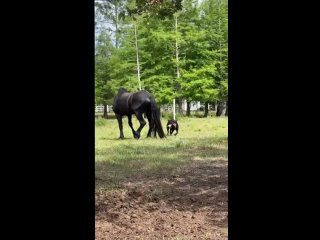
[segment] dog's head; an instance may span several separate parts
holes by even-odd
[[[167,127],[170,128],[176,128],[177,124],[178,123],[174,120],[169,120],[167,123]]]

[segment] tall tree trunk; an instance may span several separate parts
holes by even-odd
[[[108,119],[107,105],[107,104],[102,105],[104,106],[103,118]]]
[[[219,34],[221,34],[221,21],[220,10],[220,6],[221,2],[219,0],[218,4],[219,3],[218,7],[219,6],[218,10],[219,8],[218,13],[219,11],[218,15],[219,13],[219,20],[218,18],[219,24],[218,23],[219,29]],[[219,40],[219,59],[221,63],[221,46],[222,48],[221,40]]]
[[[179,64],[179,50],[178,37],[177,32],[178,34],[178,24],[177,13],[175,13],[175,45],[176,61],[176,65],[177,79],[181,78],[180,77]],[[175,97],[173,100],[173,119],[175,120],[176,115],[175,108]],[[175,82],[173,82],[173,88],[174,95],[176,91]],[[180,108],[180,106],[177,107]]]
[[[135,43],[136,53],[137,69],[137,75],[139,87],[139,90],[143,89],[141,88],[140,73],[139,57],[138,45],[137,38],[137,24],[138,23],[134,22],[135,38]]]
[[[223,106],[223,102],[222,101],[218,101],[217,106],[216,116],[221,116],[223,112],[224,107]]]
[[[115,13],[116,17],[115,28],[116,28],[115,33],[115,39],[116,47],[118,50],[118,19],[119,21],[118,16],[118,7],[116,4],[115,9]]]
[[[213,111],[216,111],[216,102],[214,102],[216,101],[212,102],[212,107]]]
[[[205,102],[204,115],[204,117],[207,117],[208,116],[208,112],[210,111],[208,111],[209,105],[209,103],[207,102]]]
[[[181,114],[183,114],[182,99],[181,98],[177,98],[178,108],[178,112]]]
[[[186,116],[190,116],[190,114],[191,102],[189,101],[187,101],[187,109]]]
[[[173,100],[173,105],[172,109],[173,113],[173,120],[176,120],[176,112],[175,107],[176,109],[176,102],[174,97]]]
[[[228,101],[226,101],[226,109],[225,116],[228,116]]]

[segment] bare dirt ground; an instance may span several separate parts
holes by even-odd
[[[194,160],[182,167],[178,174],[172,174],[168,176],[146,176],[142,174],[135,174],[134,177],[128,177],[121,180],[120,184],[123,188],[116,190],[96,190],[96,214],[95,218],[96,230],[96,240],[117,239],[207,239],[225,240],[228,239],[228,173],[226,160]],[[96,182],[105,181],[101,179],[96,179]]]

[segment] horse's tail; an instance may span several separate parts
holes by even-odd
[[[163,130],[160,118],[161,114],[160,116],[160,109],[156,106],[155,102],[151,100],[151,107],[152,117],[154,120],[155,124],[155,128],[160,138],[165,138],[165,134]]]

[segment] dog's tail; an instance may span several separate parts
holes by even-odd
[[[155,125],[155,129],[157,132],[160,138],[165,138],[165,134],[163,130],[162,123],[161,125],[160,113],[160,109],[156,106],[155,101],[154,102],[152,98],[151,102],[151,106],[152,118],[154,119]]]

